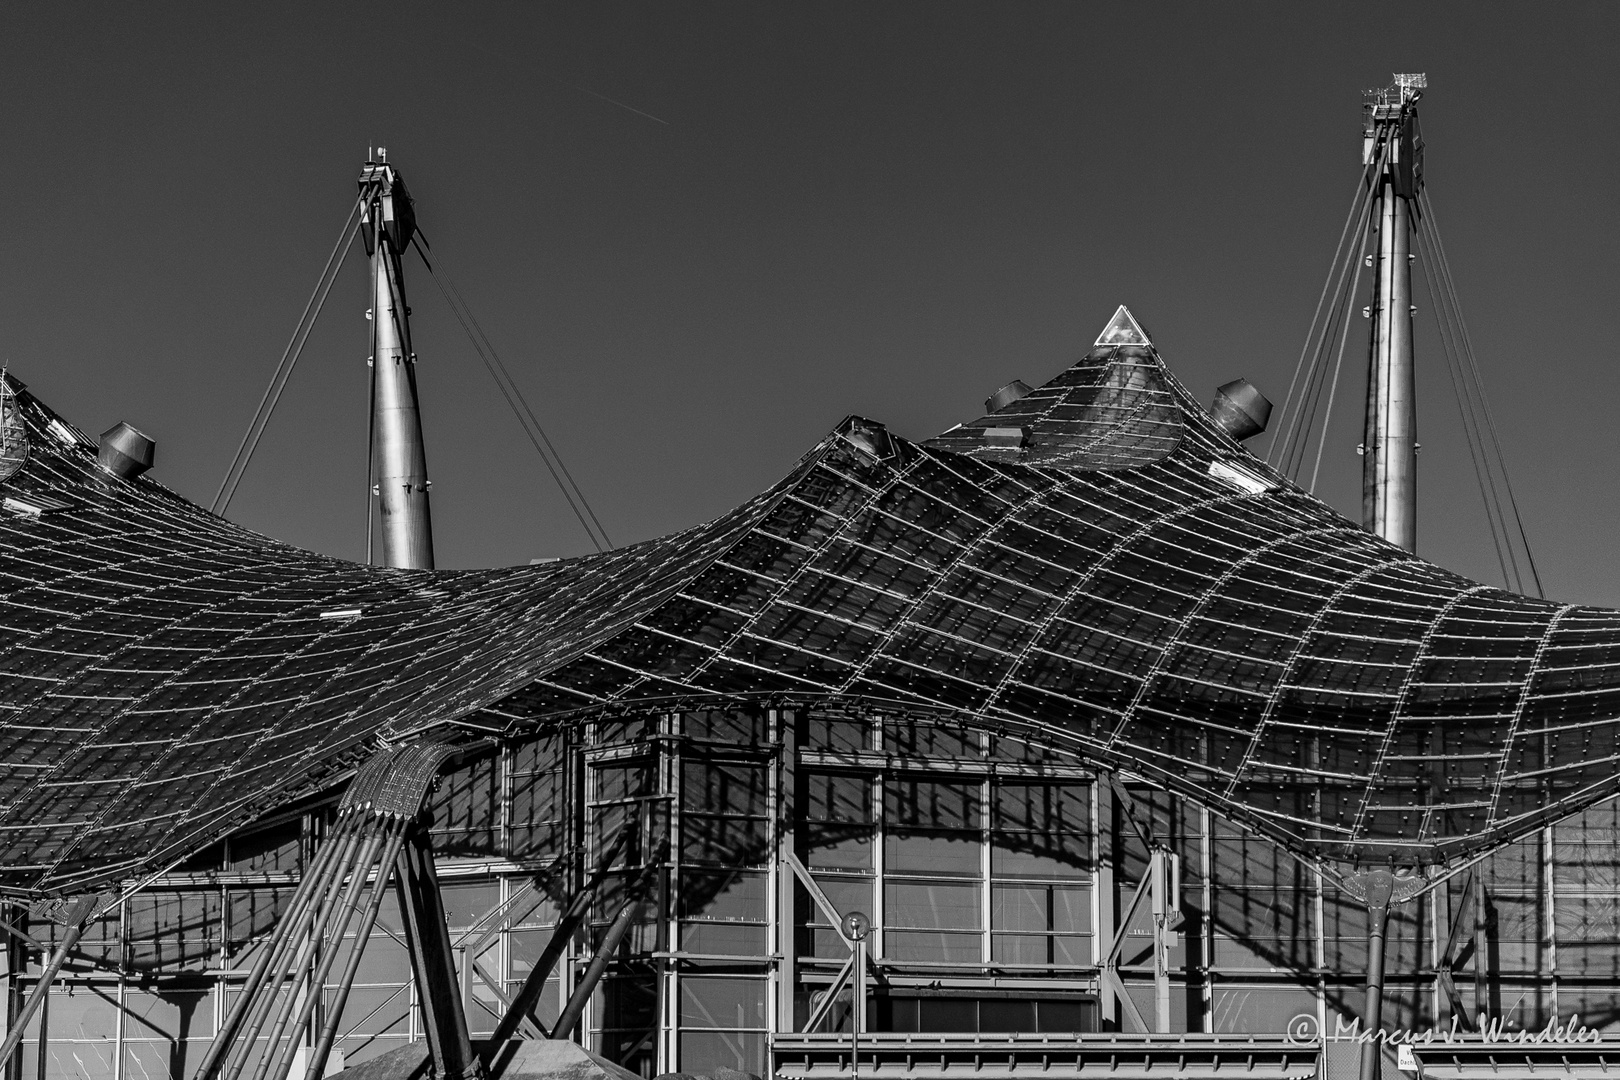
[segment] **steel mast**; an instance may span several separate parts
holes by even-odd
[[[1413,230],[1422,183],[1423,142],[1418,132],[1416,104],[1427,82],[1424,74],[1395,74],[1392,86],[1364,94],[1364,165],[1381,165],[1371,178],[1374,191],[1377,238],[1373,300],[1369,313],[1372,319],[1363,450],[1363,527],[1408,550],[1416,550],[1416,432],[1412,294]]]
[[[410,311],[405,298],[401,258],[414,233],[413,203],[397,170],[386,162],[386,149],[377,148],[377,160],[365,163],[359,181],[362,205],[361,230],[372,264],[371,353],[371,452],[373,464],[372,491],[378,497],[383,566],[431,570],[434,562],[427,473],[409,324]]]

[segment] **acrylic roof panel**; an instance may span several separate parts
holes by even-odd
[[[1375,538],[1284,480],[1220,432],[1147,344],[1101,344],[1070,370],[997,412],[917,445],[854,417],[816,446],[781,484],[713,523],[603,555],[538,566],[466,572],[405,572],[350,564],[290,548],[217,518],[148,480],[120,481],[96,468],[93,446],[24,392],[17,396],[32,452],[0,494],[68,503],[40,514],[0,513],[0,886],[61,892],[165,866],[258,813],[332,783],[381,741],[447,726],[522,728],[602,706],[759,694],[797,702],[848,698],[1030,732],[1238,818],[1306,859],[1432,863],[1496,844],[1620,789],[1620,613],[1536,601],[1469,582]]]

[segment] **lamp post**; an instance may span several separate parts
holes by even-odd
[[[842,926],[845,936],[854,943],[856,955],[852,986],[853,1000],[851,1032],[851,1080],[859,1080],[858,1062],[859,1044],[859,1035],[865,1020],[865,981],[866,975],[865,952],[865,940],[870,930],[870,919],[865,913],[857,911],[849,914],[844,918]]]

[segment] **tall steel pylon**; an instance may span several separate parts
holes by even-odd
[[[1408,550],[1416,550],[1417,464],[1412,289],[1413,235],[1422,185],[1422,142],[1418,128],[1416,104],[1427,82],[1424,74],[1396,74],[1390,87],[1365,93],[1364,165],[1382,164],[1370,178],[1376,203],[1371,219],[1378,238],[1372,264],[1375,290],[1368,314],[1372,320],[1363,447],[1363,524],[1367,529]]]
[[[378,148],[376,161],[367,161],[359,179],[362,203],[361,232],[372,263],[371,351],[371,437],[372,483],[380,517],[383,566],[430,570],[434,563],[428,481],[409,324],[410,309],[406,303],[401,258],[416,229],[412,201],[397,170],[386,162],[386,151]]]

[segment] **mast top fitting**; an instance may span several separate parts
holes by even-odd
[[[1423,141],[1418,129],[1416,104],[1428,84],[1425,73],[1396,73],[1390,86],[1363,91],[1363,165],[1374,164],[1383,152],[1387,151],[1387,170],[1394,180],[1398,194],[1406,198],[1415,198],[1422,186],[1423,158]]]
[[[413,202],[397,169],[385,161],[386,149],[378,146],[377,151],[380,161],[368,161],[363,165],[359,179],[359,189],[361,201],[361,231],[368,256],[375,250],[377,230],[380,225],[396,253],[404,252],[415,230],[414,207]]]

